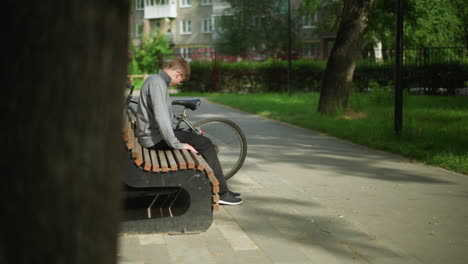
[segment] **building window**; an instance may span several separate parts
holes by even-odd
[[[180,0],[180,7],[190,7],[191,5],[191,0]]]
[[[190,59],[191,53],[191,49],[189,48],[180,48],[180,56],[189,61],[191,61],[191,57]]]
[[[201,5],[211,5],[212,4],[212,0],[202,0],[201,3]]]
[[[316,58],[320,56],[320,44],[318,43],[306,43],[303,45],[302,54],[305,57],[314,57]]]
[[[181,34],[191,34],[192,32],[191,24],[191,20],[182,20],[181,23]]]
[[[302,24],[303,28],[314,28],[315,26],[316,21],[317,23],[318,18],[317,14],[313,15],[310,15],[302,16]]]
[[[211,33],[213,30],[213,20],[210,18],[206,19],[203,19],[202,22],[202,32],[205,33]]]
[[[135,9],[138,10],[143,10],[144,8],[144,0],[135,0]]]
[[[135,37],[141,37],[143,34],[143,23],[139,23],[135,24]]]
[[[161,5],[165,5],[169,4],[169,0],[145,0],[146,4],[146,5],[150,6]]]

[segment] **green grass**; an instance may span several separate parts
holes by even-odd
[[[394,118],[393,97],[391,93],[381,91],[370,94],[351,94],[350,99],[350,106],[352,110],[332,116],[322,116],[316,112],[319,98],[319,93],[308,93],[294,94],[290,97],[286,94],[214,94],[206,95],[211,101],[231,106],[245,111],[313,130],[322,132],[366,146],[398,154],[428,164],[445,168],[459,173],[468,174],[468,98],[462,97],[414,96],[404,95],[403,118],[403,130],[400,136],[395,135],[393,124]]]

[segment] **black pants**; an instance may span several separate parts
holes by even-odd
[[[222,194],[228,190],[227,184],[224,175],[214,146],[210,139],[204,136],[195,134],[190,132],[184,131],[175,130],[174,133],[181,143],[187,143],[193,146],[202,156],[211,168],[212,168],[215,175],[219,182],[219,193]],[[164,140],[154,145],[151,149],[171,149]]]

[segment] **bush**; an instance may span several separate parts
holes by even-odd
[[[192,72],[190,81],[186,83],[180,88],[184,91],[219,92],[233,92],[237,93],[256,92],[287,92],[288,70],[288,61],[269,60],[262,62],[240,62],[230,63],[219,62],[211,63],[195,62],[191,63]],[[403,66],[403,88],[427,87],[427,93],[444,86],[446,94],[454,94],[455,89],[465,86],[468,65],[457,62],[434,64],[426,66],[412,64]],[[353,89],[362,92],[377,87],[394,87],[395,65],[390,63],[381,64],[361,62],[357,66],[354,74]],[[296,92],[319,91],[322,78],[326,65],[326,61],[316,61],[308,59],[292,61],[291,84],[291,90]]]
[[[140,46],[131,45],[130,49],[131,49],[132,58],[130,62],[129,69],[129,73],[134,74],[148,73],[152,73],[156,72],[162,63],[162,59],[164,55],[167,55],[172,53],[171,49],[169,48],[169,44],[164,36],[155,36],[149,39],[144,38]]]
[[[353,88],[358,91],[363,92],[370,88],[377,86],[391,86],[394,81],[395,69],[395,65],[390,63],[380,64],[373,63],[361,62],[356,67],[353,79]]]
[[[250,61],[231,63],[217,62],[213,63],[193,62],[191,64],[192,73],[190,81],[183,84],[180,88],[184,91],[221,92],[282,92],[287,90],[288,71],[288,66],[287,61],[268,60],[263,62],[250,62]],[[291,87],[297,91],[319,91],[321,78],[326,64],[322,61],[300,60],[292,62]]]

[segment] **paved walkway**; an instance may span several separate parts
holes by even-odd
[[[120,235],[119,252],[120,263],[256,263],[323,263],[327,264],[368,263],[388,264],[419,263],[468,264],[468,176],[457,174],[438,168],[416,163],[401,157],[373,150],[334,138],[210,103],[205,101],[199,110],[189,113],[195,119],[220,116],[233,120],[243,129],[248,139],[249,151],[243,169],[228,182],[232,190],[242,192],[245,204],[238,206],[225,206],[214,213],[214,223],[207,232],[195,235]]]

